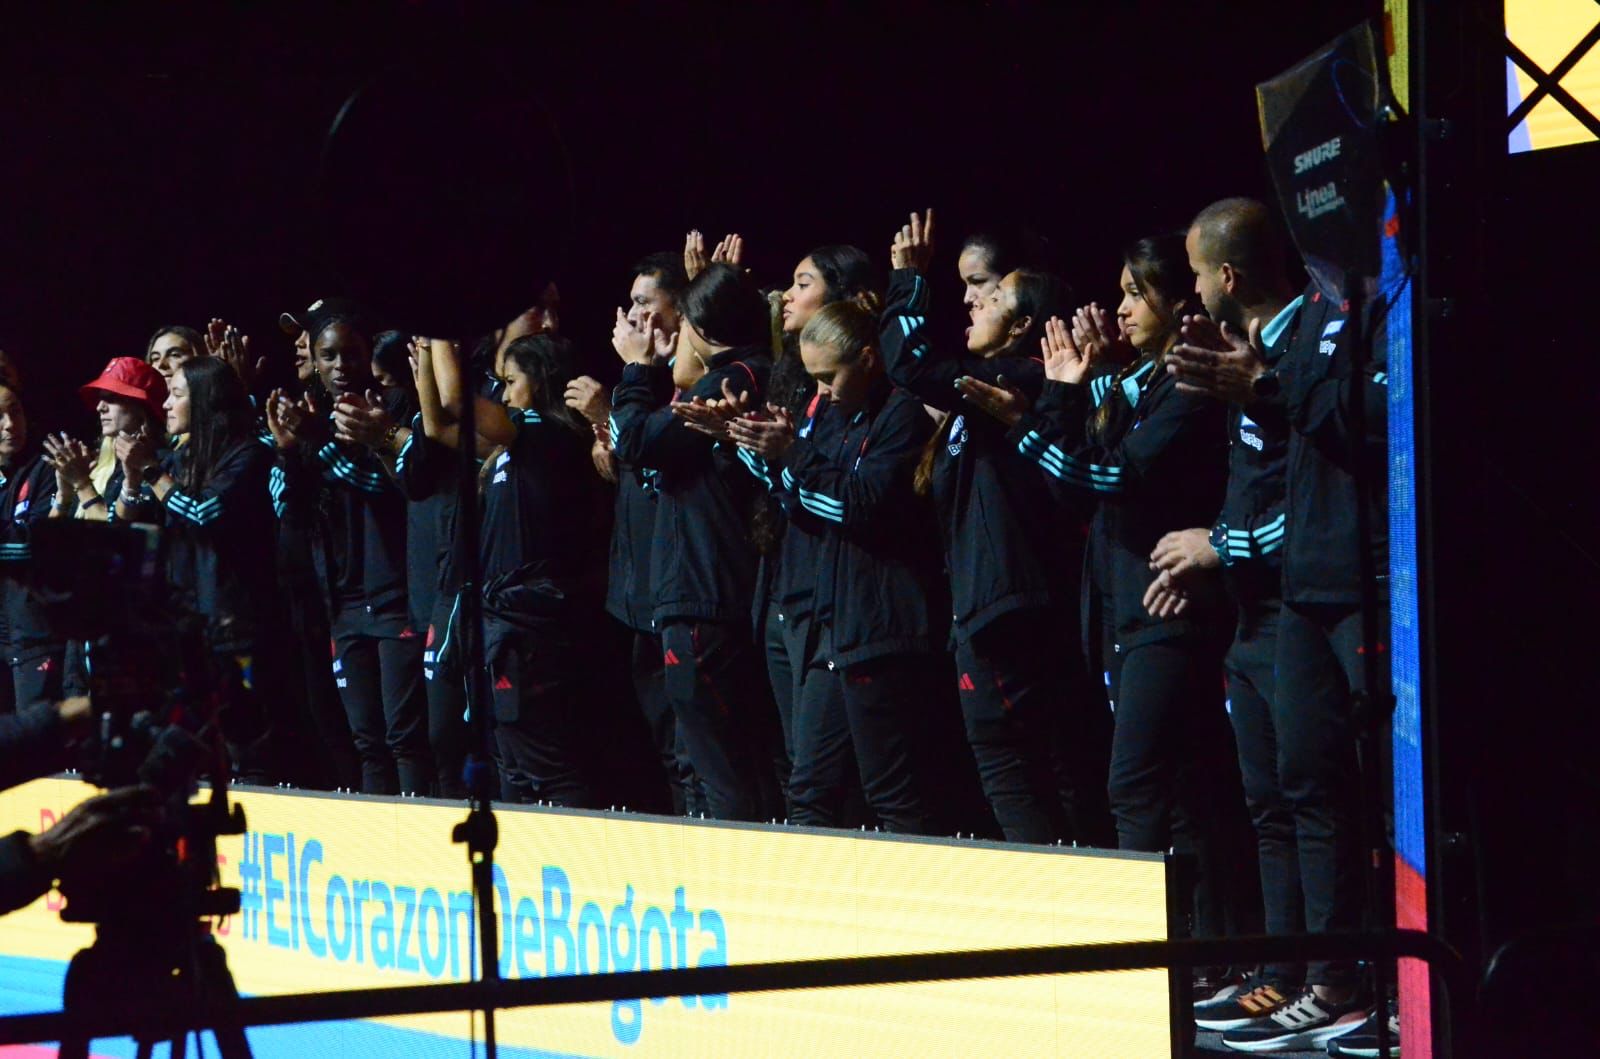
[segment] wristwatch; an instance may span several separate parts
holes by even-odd
[[[1228,532],[1226,524],[1218,522],[1211,530],[1209,536],[1209,542],[1218,555],[1221,562],[1224,566],[1231,566],[1233,561],[1228,548]]]
[[[1253,396],[1257,399],[1270,399],[1278,396],[1281,390],[1281,381],[1275,369],[1269,368],[1252,380],[1251,387]]]

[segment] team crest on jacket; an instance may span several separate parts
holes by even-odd
[[[1336,337],[1343,328],[1345,323],[1343,319],[1329,321],[1323,331],[1319,343],[1319,352],[1324,355],[1331,356],[1337,348],[1337,341]]]
[[[1252,420],[1246,415],[1241,415],[1239,426],[1239,440],[1244,444],[1258,451],[1262,451],[1264,447],[1264,442],[1261,436],[1259,425]]]
[[[952,424],[947,447],[950,456],[955,457],[960,455],[968,439],[968,432],[963,415],[958,414]]]

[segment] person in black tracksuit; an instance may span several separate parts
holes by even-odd
[[[1275,935],[1302,933],[1306,926],[1294,818],[1279,781],[1278,715],[1294,708],[1276,693],[1275,673],[1281,605],[1282,560],[1286,515],[1284,475],[1289,433],[1280,402],[1259,401],[1248,407],[1228,405],[1229,475],[1224,504],[1213,526],[1167,534],[1151,555],[1156,567],[1180,585],[1199,571],[1220,568],[1237,608],[1237,627],[1225,661],[1229,716],[1233,727],[1246,802],[1255,830],[1266,931]],[[1263,283],[1252,277],[1247,314],[1268,320],[1260,333],[1266,364],[1276,367],[1303,341],[1317,342],[1326,314],[1309,294],[1284,303],[1287,283],[1273,276]],[[1289,961],[1270,965],[1236,992],[1196,1002],[1196,1020],[1202,1029],[1232,1030],[1287,1004],[1300,992],[1305,966]]]
[[[538,334],[515,339],[505,350],[503,407],[479,400],[479,436],[498,445],[482,467],[483,510],[480,536],[484,609],[484,646],[495,721],[495,747],[506,800],[543,801],[573,807],[586,807],[591,799],[580,746],[581,679],[574,638],[587,603],[580,586],[583,541],[587,532],[590,431],[562,402],[572,362],[571,344],[552,335]]]
[[[793,525],[823,531],[813,571],[815,617],[830,674],[838,674],[839,707],[797,724],[791,791],[795,823],[839,826],[856,772],[867,804],[885,830],[910,834],[930,833],[931,823],[917,743],[935,692],[928,660],[942,637],[939,550],[929,507],[915,495],[914,475],[924,447],[935,428],[918,399],[889,385],[876,352],[877,316],[857,304],[841,301],[818,310],[800,333],[799,352],[820,391],[797,430],[786,421],[741,419],[729,426],[742,448],[755,454],[766,474],[776,477]]]
[[[1320,314],[1312,314],[1315,342],[1301,342],[1281,366],[1283,403],[1290,427],[1286,469],[1287,504],[1283,567],[1283,610],[1277,654],[1278,691],[1288,707],[1280,731],[1280,780],[1295,814],[1308,929],[1315,932],[1361,928],[1363,899],[1356,734],[1349,709],[1352,689],[1363,688],[1379,698],[1388,694],[1388,658],[1376,667],[1382,683],[1367,689],[1361,619],[1361,549],[1368,548],[1377,583],[1382,651],[1388,632],[1386,435],[1387,409],[1386,344],[1378,333],[1362,375],[1352,375],[1350,365],[1358,324],[1319,296]],[[1347,987],[1356,980],[1357,968],[1349,962],[1315,962],[1308,966],[1308,983]],[[1369,493],[1359,497],[1353,467],[1350,405],[1356,400],[1364,403],[1365,433],[1359,441]],[[1369,541],[1359,540],[1355,511],[1359,502],[1371,513]],[[1386,768],[1382,760],[1368,767]]]
[[[565,402],[592,423],[610,451],[615,488],[605,611],[628,631],[629,673],[634,694],[646,723],[674,813],[681,815],[705,811],[665,692],[663,652],[653,617],[654,602],[650,578],[656,511],[656,472],[616,459],[610,400],[605,389],[594,378],[582,377],[568,386]],[[648,255],[634,266],[627,313],[620,314],[613,335],[613,346],[650,343],[657,332],[664,338],[675,335],[680,325],[678,302],[689,283],[680,254],[661,252]]]
[[[65,643],[53,633],[42,607],[26,588],[25,577],[31,554],[29,539],[32,528],[49,515],[56,484],[55,472],[36,447],[29,447],[29,427],[20,394],[9,386],[0,385],[0,517],[0,591],[3,595],[3,644],[9,669],[0,709],[20,711],[61,698]]]
[[[1025,355],[1060,299],[1054,279],[1022,270],[1009,274],[974,318],[966,356],[938,355],[927,339],[928,289],[920,269],[926,250],[903,251],[897,238],[896,267],[890,278],[879,346],[891,381],[927,404],[951,413],[931,442],[931,485],[952,599],[952,624],[963,716],[987,801],[1007,840],[1046,843],[1070,838],[1086,845],[1110,844],[1104,783],[1110,722],[1076,651],[1081,522],[1074,512],[1053,502],[1037,472],[1017,458],[1000,424],[971,415],[955,383],[967,376],[1008,383],[1034,396],[1044,383],[1042,363]]]
[[[375,359],[384,388],[381,401],[347,400],[334,408],[335,439],[367,447],[393,478],[406,498],[406,584],[411,628],[425,630],[422,664],[427,711],[428,742],[435,764],[438,795],[449,798],[466,798],[464,771],[468,739],[464,680],[458,668],[439,659],[449,653],[448,635],[459,583],[454,541],[459,469],[453,450],[426,436],[418,404],[417,385],[407,361],[408,341],[396,332],[384,332],[375,341]],[[417,356],[429,363],[428,383],[432,385],[430,350],[418,349]]]
[[[1007,439],[1066,502],[1095,501],[1090,537],[1086,613],[1102,615],[1085,623],[1103,636],[1101,653],[1115,713],[1109,792],[1121,848],[1147,851],[1192,850],[1199,859],[1198,932],[1213,934],[1227,929],[1223,879],[1230,788],[1223,780],[1234,761],[1221,700],[1221,663],[1228,624],[1220,598],[1197,597],[1185,613],[1158,617],[1146,609],[1146,595],[1155,576],[1148,563],[1152,548],[1167,531],[1210,521],[1222,502],[1227,465],[1224,415],[1216,402],[1179,393],[1159,364],[1166,349],[1175,341],[1189,274],[1177,236],[1138,241],[1125,256],[1120,329],[1137,354],[1130,364],[1114,371],[1091,372],[1093,356],[1076,348],[1059,320],[1051,327],[1046,384],[1035,409],[1012,425]],[[1079,320],[1094,321],[1093,311],[1080,311]]]
[[[1380,686],[1367,688],[1361,614],[1363,548],[1377,580],[1377,629],[1387,630],[1386,416],[1387,383],[1381,299],[1360,322],[1316,292],[1304,296],[1292,346],[1276,364],[1266,363],[1246,342],[1218,342],[1215,352],[1182,350],[1173,371],[1188,384],[1244,407],[1250,416],[1286,434],[1282,598],[1275,661],[1278,781],[1294,822],[1306,930],[1316,933],[1358,929],[1364,924],[1357,733],[1351,709],[1352,689],[1363,688],[1379,698],[1388,695],[1386,656],[1376,668]],[[1228,1032],[1224,1040],[1257,1049],[1317,1045],[1367,1002],[1354,961],[1310,961],[1305,970],[1306,989],[1280,1013]],[[1202,294],[1229,320],[1227,300],[1218,293],[1232,246],[1223,233],[1272,224],[1270,210],[1249,200],[1224,200],[1201,211],[1190,231],[1191,254]],[[1353,370],[1355,343],[1363,337],[1370,345],[1369,359],[1359,374]],[[1361,541],[1356,513],[1362,504],[1370,511],[1369,540]],[[1356,437],[1353,412],[1358,403],[1365,418],[1364,433]],[[1369,492],[1358,493],[1356,469],[1361,471]],[[1245,323],[1235,312],[1230,322],[1240,334]],[[1386,760],[1366,764],[1385,770]]]
[[[801,756],[816,762],[815,748],[823,741],[837,746],[844,713],[843,691],[816,610],[815,590],[826,541],[825,529],[813,519],[788,517],[782,483],[750,450],[739,449],[739,457],[773,497],[774,505],[763,512],[768,538],[762,557],[752,615],[754,635],[764,648],[768,675],[783,727],[784,749],[780,764],[790,818],[798,824],[841,826],[849,823],[842,808],[821,813],[816,808],[824,797],[831,804],[844,793],[837,787],[854,771],[846,767],[825,780],[815,775],[794,776],[794,764]],[[782,348],[769,378],[769,404],[782,408],[790,420],[804,419],[818,389],[801,361],[797,337],[818,309],[850,298],[875,305],[878,295],[870,256],[855,246],[829,245],[813,249],[795,266],[791,286],[777,298]]]
[[[758,497],[754,481],[732,454],[733,446],[698,431],[666,405],[673,392],[674,374],[685,377],[688,357],[706,370],[682,397],[687,402],[721,400],[726,390],[760,408],[770,368],[767,303],[745,274],[732,267],[715,263],[696,277],[683,298],[683,331],[676,360],[671,369],[651,351],[627,365],[613,395],[614,451],[621,462],[659,472],[651,582],[655,600],[652,617],[662,637],[666,690],[693,769],[705,792],[708,814],[719,819],[761,820],[783,810],[770,796],[776,791],[769,750],[776,722],[746,625],[754,592],[756,558],[748,527]]]
[[[362,764],[362,790],[368,793],[428,792],[433,782],[433,761],[427,744],[426,703],[421,668],[423,640],[411,623],[406,585],[406,500],[378,459],[366,448],[331,439],[327,408],[317,407],[314,397],[309,407],[269,401],[269,420],[278,444],[284,477],[278,498],[285,508],[310,507],[315,510],[314,554],[330,616],[334,675]],[[350,397],[353,405],[365,405],[361,395],[372,386],[370,348],[356,318],[318,311],[310,314],[306,325],[321,386],[327,404]],[[388,409],[391,419],[402,419],[403,409]]]
[[[167,433],[187,436],[186,444],[161,458],[151,438],[118,441],[125,479],[142,483],[138,496],[126,490],[116,505],[119,521],[146,521],[158,513],[165,526],[167,578],[179,607],[204,619],[204,643],[211,654],[223,704],[220,724],[236,773],[247,782],[270,783],[279,777],[278,719],[273,713],[282,708],[286,617],[280,610],[274,566],[277,536],[268,478],[275,463],[273,450],[257,436],[255,411],[239,376],[220,358],[205,357],[188,359],[173,373],[167,403]]]

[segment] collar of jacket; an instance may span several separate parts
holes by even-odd
[[[732,347],[714,355],[706,361],[707,370],[713,370],[734,362],[746,360],[752,357],[769,353],[765,346],[758,345],[753,345],[742,347]]]

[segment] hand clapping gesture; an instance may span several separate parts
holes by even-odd
[[[345,394],[335,403],[333,415],[335,439],[341,442],[356,444],[375,449],[383,447],[395,422],[383,407],[380,394],[369,390],[365,396],[357,394]]]
[[[722,382],[723,399],[708,400],[698,397],[670,405],[673,414],[684,421],[689,428],[718,440],[730,440],[728,426],[732,421],[751,414],[749,391],[735,395],[729,382],[725,377]]]
[[[933,235],[934,219],[933,210],[929,207],[921,217],[912,211],[908,224],[903,226],[893,238],[891,248],[891,264],[894,269],[913,268],[921,272],[926,272],[932,256],[934,246]]]
[[[1080,347],[1069,331],[1067,324],[1058,317],[1052,317],[1046,324],[1045,334],[1041,340],[1041,346],[1044,356],[1046,377],[1051,380],[1076,385],[1082,384],[1096,363],[1092,347]]]
[[[269,396],[266,403],[267,425],[277,447],[281,450],[291,449],[301,442],[314,443],[325,434],[325,426],[312,397],[308,394],[297,402],[288,397],[282,389],[275,389]]]
[[[1166,370],[1175,377],[1179,391],[1205,394],[1218,399],[1241,405],[1247,405],[1257,400],[1254,388],[1255,380],[1268,370],[1260,337],[1261,325],[1259,318],[1250,320],[1248,336],[1241,336],[1226,323],[1219,327],[1207,317],[1186,316],[1180,332],[1181,342],[1167,353]]]
[[[1089,354],[1094,363],[1132,363],[1137,353],[1123,335],[1115,318],[1096,303],[1092,303],[1088,306],[1080,307],[1074,314],[1071,329],[1073,339],[1078,348]]]
[[[89,484],[93,457],[87,445],[80,440],[63,434],[47,435],[43,438],[44,459],[56,472],[58,497],[66,497],[74,495],[84,486]]]
[[[637,327],[619,307],[611,343],[621,359],[626,363],[652,364],[659,358],[670,357],[677,347],[677,332],[664,332],[661,327],[659,314],[652,312]]]
[[[250,337],[240,334],[238,329],[217,318],[212,318],[208,323],[204,336],[207,355],[223,360],[234,370],[247,390],[251,390],[256,379],[266,370],[266,357],[252,359],[249,354]]]
[[[1008,427],[1014,426],[1031,408],[1031,401],[1021,390],[1007,383],[1003,376],[998,377],[995,385],[967,376],[963,376],[954,383],[964,398],[980,409]]]
[[[147,437],[122,431],[114,442],[115,457],[123,465],[125,482],[143,482],[147,474],[157,463],[154,445]]]
[[[692,230],[686,235],[684,251],[684,264],[686,273],[691,281],[708,265],[703,234],[698,230]],[[737,267],[742,266],[744,251],[743,237],[737,233],[724,236],[711,253],[708,263],[724,263]]]
[[[745,416],[727,422],[727,435],[741,447],[756,453],[771,463],[779,461],[794,441],[795,435],[795,426],[792,418],[787,411],[770,403],[767,407],[768,419]]]

